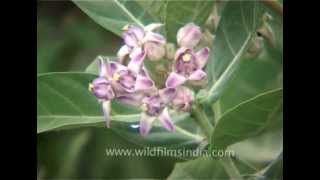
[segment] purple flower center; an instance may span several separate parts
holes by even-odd
[[[156,116],[160,114],[164,108],[164,104],[162,103],[159,95],[155,95],[153,96],[147,97],[142,101],[144,101],[145,111],[149,116]]]

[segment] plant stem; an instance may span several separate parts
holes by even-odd
[[[215,101],[217,102],[213,104],[212,109],[214,113],[214,120],[215,126],[216,124],[220,118],[221,116],[221,111],[220,100],[217,100],[219,101]]]
[[[219,160],[219,161],[222,165],[226,171],[229,176],[231,180],[243,180],[243,179],[240,173],[235,165],[232,160],[230,156],[226,156]]]
[[[193,111],[192,111],[197,123],[198,123],[204,132],[207,138],[210,139],[211,132],[213,131],[213,127],[212,126],[207,118],[207,117],[202,108],[198,105],[197,105],[193,107]]]
[[[175,126],[176,131],[180,133],[193,138],[198,141],[202,141],[204,138],[204,137],[194,134],[178,126]]]

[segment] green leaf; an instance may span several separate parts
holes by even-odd
[[[88,85],[96,76],[92,74],[84,73],[46,73],[38,76],[37,91],[37,132],[39,133],[63,127],[72,127],[94,125],[103,124],[104,121],[101,106],[93,95],[88,90]],[[135,122],[139,121],[140,115],[138,114],[129,114],[125,115],[116,115],[111,117],[113,122],[119,121],[124,122]]]
[[[266,132],[262,132],[257,136],[252,137],[229,146],[228,149],[234,151],[240,159],[247,162],[258,169],[262,169],[269,163],[273,161],[279,154],[283,148],[283,132],[282,127],[278,127],[280,124],[276,124],[277,128],[271,128],[269,127],[264,130]]]
[[[256,33],[257,27],[261,24],[262,20],[262,8],[260,2],[256,1],[228,1],[222,13],[221,20],[218,27],[213,44],[213,48],[211,51],[211,58],[206,68],[209,76],[209,80],[208,84],[210,88],[209,93],[208,101],[212,102],[219,98],[229,83],[229,80],[233,78],[234,72],[238,69],[242,55],[245,53],[249,46],[252,39]]]
[[[185,126],[185,124],[193,124],[193,130],[195,126],[193,119],[189,118],[189,114],[182,114],[180,115],[175,113],[171,113],[174,121],[177,128],[175,132],[169,132],[163,129],[159,123],[154,125],[150,134],[145,137],[141,137],[138,132],[137,123],[130,126],[118,126],[113,129],[118,135],[131,142],[137,145],[143,146],[158,147],[164,147],[174,149],[185,148],[189,148],[193,149],[197,148],[199,144],[203,139],[203,138],[195,133],[191,136],[181,133],[180,128]],[[192,130],[189,126],[183,129],[187,129],[192,132]],[[187,157],[178,157],[181,158],[189,158]]]
[[[138,25],[143,26],[152,22],[159,22],[153,18],[147,13],[142,9],[136,1],[120,0],[107,0],[91,1],[87,1],[73,0],[74,3],[90,17],[99,24],[108,30],[109,30],[118,35],[121,35],[123,26],[130,24],[134,24]]]
[[[151,0],[147,1],[137,1],[148,13],[165,24],[165,33],[169,41],[173,43],[176,42],[176,34],[179,28],[180,28],[186,24],[192,22],[202,27],[203,27],[208,17],[212,11],[214,2],[213,0],[204,1],[180,0],[161,0],[163,1],[155,0]]]
[[[229,179],[229,177],[223,167],[217,159],[205,157],[202,157],[195,160],[190,161],[176,164],[174,169],[168,178],[168,180],[185,179],[191,180],[196,179]],[[241,173],[246,174],[251,174],[255,172],[255,170],[249,167],[237,159],[235,159],[234,163],[238,168]]]
[[[222,95],[219,100],[221,107],[221,113],[222,113],[246,100],[247,100],[267,91],[274,89],[282,88],[283,78],[283,69],[281,56],[276,58],[264,48],[259,56],[255,58],[243,58],[239,68],[235,74],[234,78],[230,81],[228,87],[224,91]]]
[[[271,91],[259,95],[240,104],[224,113],[219,120],[215,127],[213,132],[211,136],[211,148],[220,149],[224,149],[228,146],[237,142],[241,141],[258,134],[268,126],[282,118],[282,89],[279,89]]]
[[[170,41],[175,42],[178,29],[187,23],[193,22],[201,26],[203,26],[213,8],[213,1],[189,1],[165,0],[161,1],[155,0],[150,1],[144,0],[113,0],[91,1],[83,1],[73,0],[76,5],[95,21],[102,26],[120,36],[122,32],[122,27],[128,24],[134,24],[142,26],[155,22],[163,23],[165,25],[165,29],[164,33]]]

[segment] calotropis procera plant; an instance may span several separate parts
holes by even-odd
[[[151,166],[149,162],[140,164],[133,158],[113,162],[121,165],[121,178],[135,177],[170,179],[228,179],[265,178],[280,179],[274,170],[281,170],[277,164],[282,161],[280,154],[279,161],[274,161],[282,149],[282,15],[281,8],[272,9],[282,1],[210,1],[192,0],[188,1],[172,0],[112,0],[84,1],[72,0],[88,17],[73,19],[73,30],[64,25],[65,32],[72,32],[73,36],[56,37],[57,33],[53,33],[51,38],[42,38],[48,29],[44,27],[43,19],[39,19],[39,37],[41,45],[38,46],[38,109],[37,128],[40,138],[40,171],[43,164],[46,173],[53,174],[47,157],[54,157],[50,148],[57,148],[57,144],[64,142],[55,136],[65,137],[65,133],[87,131],[81,136],[70,139],[68,147],[62,146],[65,155],[69,154],[71,158],[61,158],[66,165],[57,164],[60,169],[56,178],[68,178],[65,172],[78,162],[87,167],[81,166],[80,173],[96,179],[99,173],[101,177],[116,178],[112,174],[114,163],[105,158],[105,147],[116,147],[116,143],[122,143],[122,139],[126,141],[125,147],[130,149],[136,146],[169,148],[173,150],[200,150],[201,153],[234,150],[236,157],[205,157],[175,156],[173,162],[158,163],[164,158],[152,158],[157,161]],[[63,45],[58,47],[56,43],[49,42],[47,47],[45,40],[53,38]],[[132,163],[138,168],[128,172],[126,167],[132,169]],[[92,59],[97,53],[101,53],[97,61]],[[102,32],[97,23],[107,30]],[[188,160],[181,162],[175,158],[182,158]],[[170,175],[168,169],[175,163]],[[47,136],[51,136],[50,140],[42,140]],[[82,151],[81,147],[86,147],[89,151]],[[79,26],[74,26],[78,20]],[[71,53],[75,56],[65,56]],[[72,174],[78,170],[72,169]],[[85,21],[91,22],[86,25]]]
[[[178,31],[177,36],[177,42],[181,48],[176,51],[172,66],[168,71],[172,71],[166,80],[165,87],[161,89],[155,86],[154,82],[150,77],[148,71],[144,65],[144,60],[160,60],[165,54],[164,46],[167,40],[159,34],[152,31],[162,26],[163,24],[155,23],[149,25],[144,28],[132,25],[128,25],[123,28],[123,38],[125,43],[118,52],[118,62],[111,62],[100,57],[99,65],[100,69],[100,75],[89,85],[89,89],[97,98],[101,102],[107,128],[110,127],[110,101],[114,99],[128,105],[136,106],[140,107],[142,111],[140,123],[140,134],[144,136],[148,135],[155,120],[159,120],[168,131],[174,131],[175,127],[169,112],[171,107],[177,111],[182,111],[186,112],[191,111],[192,104],[194,100],[194,93],[186,87],[182,86],[185,82],[190,81],[192,85],[196,85],[203,84],[206,78],[206,74],[203,69],[207,62],[209,55],[209,48],[206,47],[195,53],[194,48],[199,42],[202,36],[201,28],[192,23],[187,24]],[[130,59],[126,66],[125,59]]]

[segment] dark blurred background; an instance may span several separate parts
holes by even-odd
[[[174,165],[174,159],[170,158],[150,157],[109,157],[105,155],[105,148],[141,148],[140,146],[130,143],[124,138],[120,137],[110,130],[103,128],[80,128],[66,131],[57,131],[38,134],[37,139],[38,179],[67,179],[76,178],[89,179],[108,178],[112,179],[137,178],[166,178],[170,173]],[[115,55],[122,42],[120,38],[96,24],[76,6],[70,1],[38,1],[37,14],[37,69],[38,73],[73,71],[84,71],[96,56],[101,55]]]
[[[121,44],[121,39],[98,25],[80,10],[75,4],[70,1],[38,1],[38,5],[37,12],[38,10],[37,33],[37,48],[38,52],[37,56],[38,60],[38,73],[57,71],[81,71],[98,55],[114,55]]]

